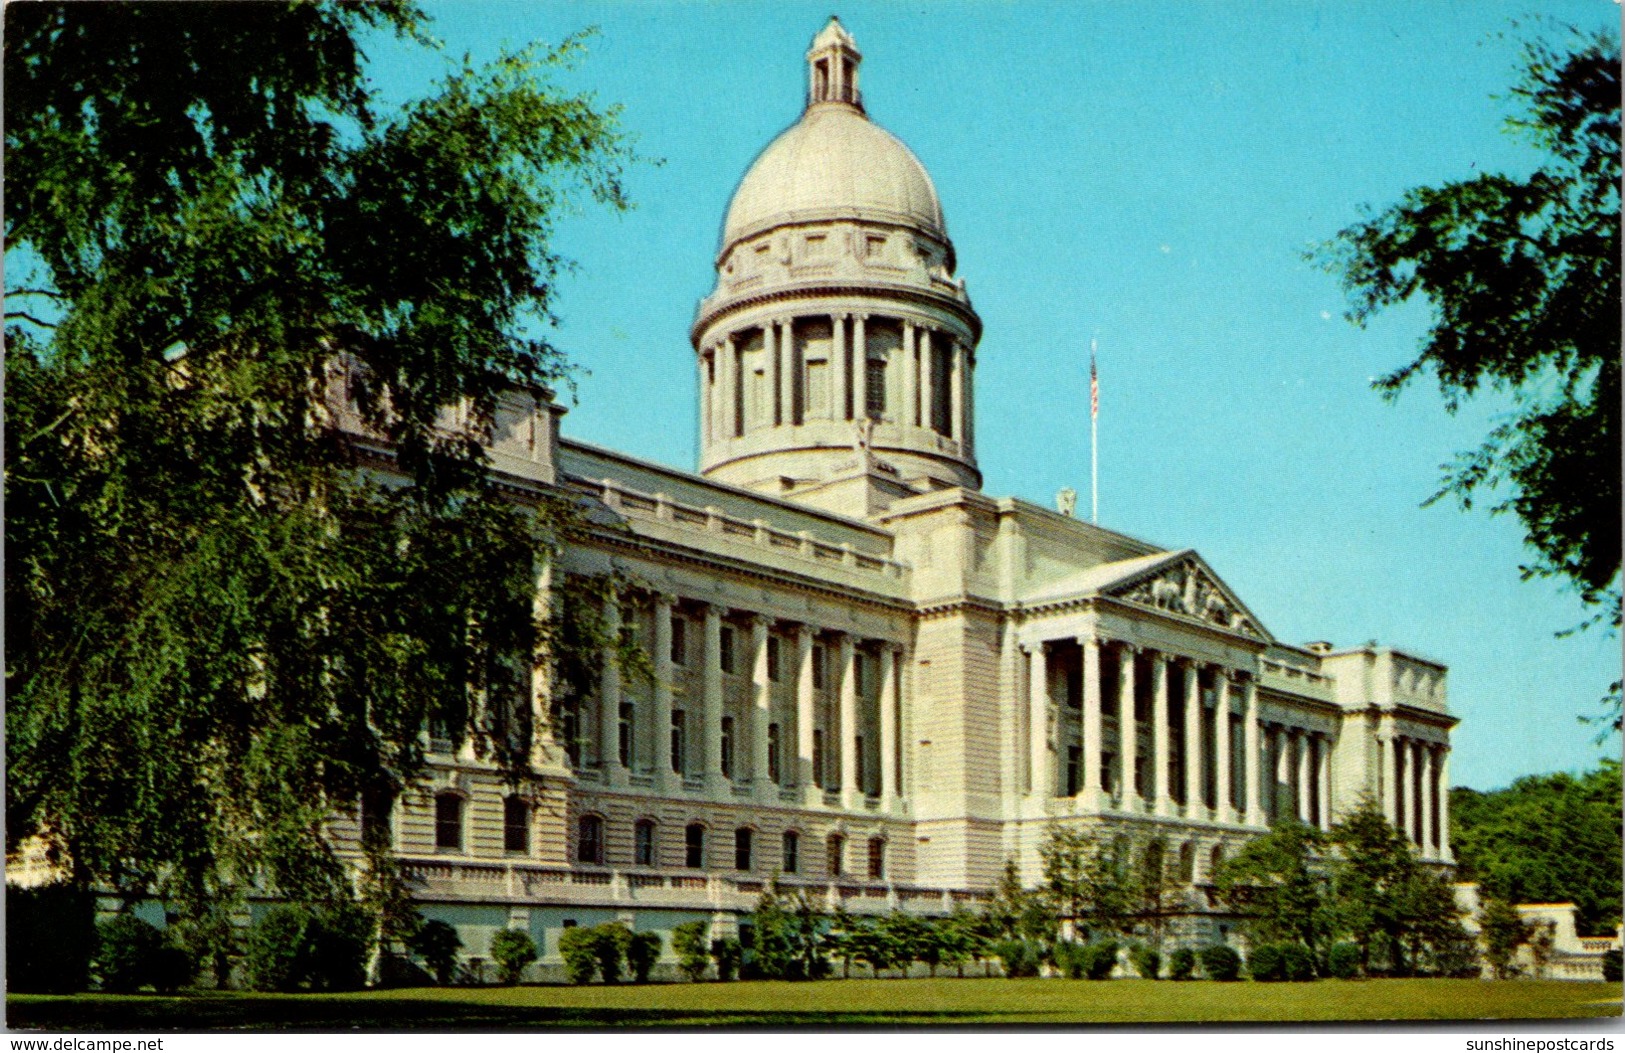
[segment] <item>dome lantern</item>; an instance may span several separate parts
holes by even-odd
[[[858,73],[861,57],[853,38],[840,23],[838,17],[832,16],[826,28],[816,36],[807,55],[809,78],[808,106],[829,103],[852,105],[861,112],[863,108],[858,83]]]

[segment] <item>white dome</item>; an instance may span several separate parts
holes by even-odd
[[[940,202],[926,169],[906,146],[850,105],[811,105],[800,121],[775,139],[759,156],[736,189],[726,216],[722,239],[723,250],[740,240],[787,223],[840,219],[870,220],[914,227],[946,241],[946,231]]]

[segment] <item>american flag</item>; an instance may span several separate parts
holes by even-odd
[[[1092,419],[1098,418],[1099,406],[1099,391],[1098,376],[1096,366],[1096,340],[1091,339],[1091,362],[1090,379],[1091,413]]]

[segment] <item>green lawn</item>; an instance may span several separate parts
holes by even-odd
[[[1616,984],[1543,981],[1389,980],[1287,984],[973,979],[828,981],[806,984],[760,982],[572,987],[541,986],[465,989],[408,989],[338,995],[48,996],[12,995],[7,1002],[10,1027],[83,1030],[336,1029],[438,1028],[456,1030],[605,1025],[708,1026],[1043,1024],[1230,1021],[1323,1021],[1417,1019],[1565,1018],[1620,1015],[1622,989]]]

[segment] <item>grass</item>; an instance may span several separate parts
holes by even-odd
[[[807,984],[759,982],[572,987],[424,988],[327,995],[200,994],[171,997],[88,995],[68,996],[12,995],[7,1000],[7,1024],[13,1028],[78,1030],[353,1029],[434,1029],[457,1030],[613,1026],[701,1027],[706,1026],[964,1025],[1058,1025],[1171,1022],[1425,1020],[1570,1018],[1619,1016],[1621,989],[1617,984],[1550,981],[1388,980],[1266,984],[1245,983],[970,979],[825,981]]]

